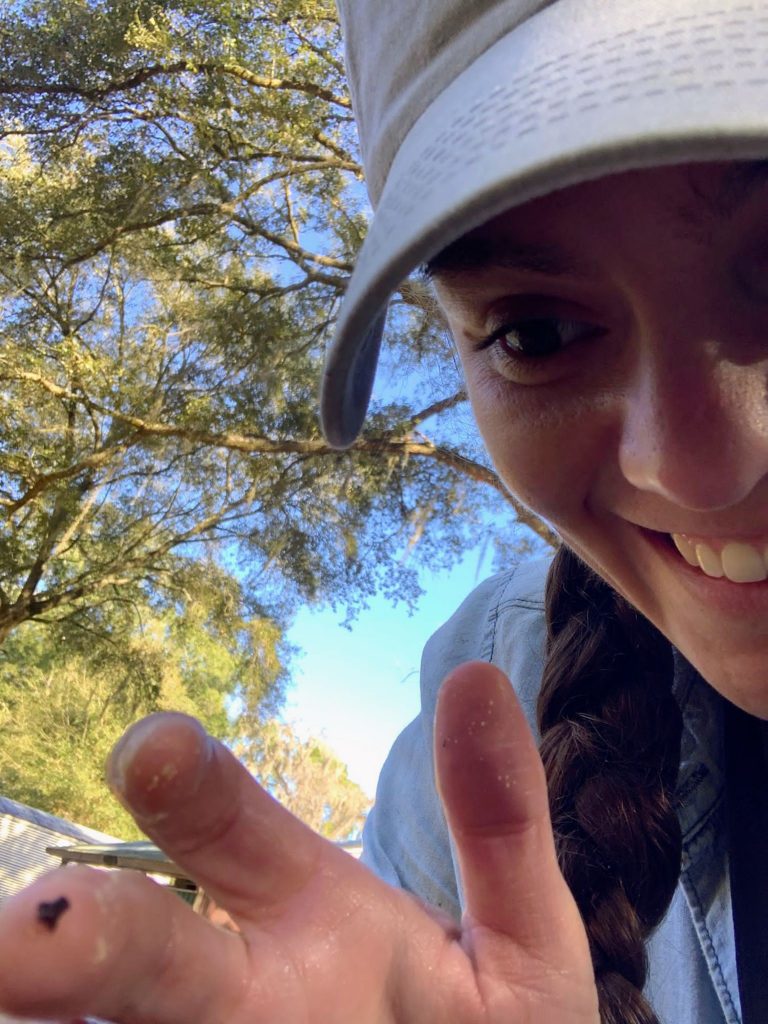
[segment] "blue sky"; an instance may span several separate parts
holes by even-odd
[[[483,559],[480,550],[472,551],[450,572],[423,575],[422,584],[426,592],[412,615],[404,604],[393,607],[388,600],[377,600],[347,628],[340,626],[344,612],[301,610],[287,638],[303,650],[294,662],[294,685],[289,691],[283,717],[296,726],[300,734],[321,737],[349,768],[350,777],[373,797],[378,772],[397,734],[419,711],[419,665],[424,642],[452,613],[477,583],[491,573],[491,558],[487,548]]]

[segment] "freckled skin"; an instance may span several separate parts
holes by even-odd
[[[717,189],[727,165],[707,164],[628,173],[562,191],[500,216],[473,234],[500,243],[557,246],[577,255],[588,271],[580,277],[550,277],[497,266],[436,274],[436,291],[457,343],[473,409],[494,464],[509,487],[528,506],[552,523],[575,551],[660,628],[718,691],[753,713],[768,718],[768,584],[762,601],[730,612],[713,606],[672,559],[663,558],[640,529],[714,537],[768,537],[768,235],[763,227],[768,213],[768,194],[764,189],[731,218],[720,215],[706,198]],[[522,297],[535,296],[536,316],[575,320],[600,327],[601,335],[574,342],[534,370],[505,362],[493,348],[476,351],[477,343],[510,307],[511,319]]]

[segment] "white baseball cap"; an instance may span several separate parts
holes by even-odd
[[[389,297],[414,268],[433,257],[451,242],[505,210],[556,189],[628,169],[699,160],[752,159],[768,156],[768,0],[345,0],[338,0],[351,90],[374,215],[344,299],[324,372],[321,400],[322,429],[330,443],[342,449],[353,442],[361,428],[370,397]]]

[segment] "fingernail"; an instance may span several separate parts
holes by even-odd
[[[152,716],[132,725],[122,736],[112,750],[108,758],[106,766],[106,777],[108,785],[117,795],[122,796],[125,791],[127,770],[132,762],[137,751],[152,734],[157,731],[158,723],[156,717]]]
[[[175,713],[156,713],[131,726],[114,747],[105,767],[108,785],[124,803],[127,794],[129,773],[139,749],[143,749],[148,776],[144,781],[145,789],[151,790],[172,780],[184,766],[194,762],[192,776],[184,769],[185,784],[192,790],[203,774],[212,754],[212,749],[208,735],[196,720],[186,715]],[[153,738],[162,734],[162,738],[153,744]],[[190,745],[190,732],[195,737]]]

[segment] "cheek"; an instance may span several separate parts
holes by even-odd
[[[467,377],[468,393],[478,425],[495,468],[509,489],[525,505],[554,524],[568,528],[569,524],[590,501],[610,463],[609,423],[600,410],[591,408],[572,394],[556,389],[524,388],[512,385],[486,370],[479,370]]]

